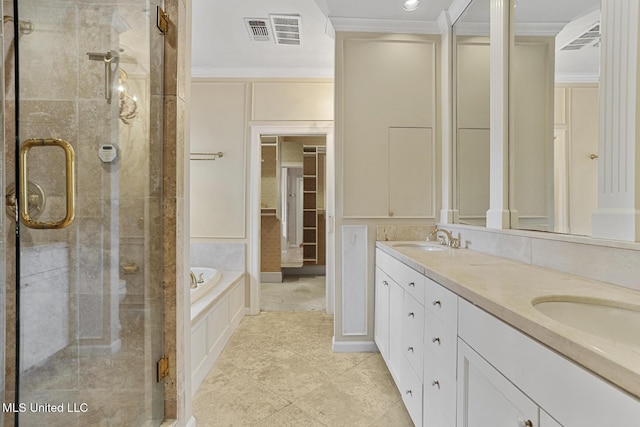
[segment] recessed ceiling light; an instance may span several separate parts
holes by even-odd
[[[415,11],[420,5],[420,1],[418,0],[406,0],[403,5],[403,9],[406,11]]]

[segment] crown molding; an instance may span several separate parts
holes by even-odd
[[[440,34],[446,34],[450,30],[452,26],[452,22],[450,16],[449,11],[445,10],[443,10],[439,16],[437,22],[439,28]]]
[[[457,21],[473,0],[454,0],[450,6],[448,10],[450,17],[451,22],[454,23]]]
[[[355,18],[335,17],[329,17],[333,26],[336,31],[345,32],[370,32],[389,33],[412,34],[422,34],[437,35],[441,34],[439,27],[437,22],[429,21],[407,20],[383,19]]]

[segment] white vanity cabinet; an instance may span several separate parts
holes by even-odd
[[[458,296],[426,277],[425,299],[424,356],[423,360],[424,366],[423,423],[424,427],[454,427],[456,422],[456,378],[458,303]]]
[[[459,426],[472,427],[535,427],[539,426],[538,413],[538,406],[525,395],[462,340],[459,340],[459,399],[460,404],[458,408],[459,418]]]
[[[640,425],[640,401],[481,309],[460,298],[459,304],[458,379],[458,427],[488,426],[575,427],[635,427]]]
[[[402,396],[403,401],[415,425],[422,425],[423,411],[423,391],[424,317],[425,313],[424,304],[425,277],[382,251],[376,250],[375,319],[375,340]]]
[[[386,361],[388,359],[389,343],[389,323],[390,301],[390,285],[391,279],[378,267],[376,267],[375,278],[375,303],[374,308],[375,312],[374,325],[374,340],[381,354]]]

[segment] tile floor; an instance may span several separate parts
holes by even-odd
[[[326,298],[325,293],[325,276],[285,276],[282,283],[261,283],[261,311],[324,311],[326,306],[325,302]]]
[[[238,328],[194,398],[194,413],[199,427],[223,426],[369,426],[400,427],[413,425],[403,404],[399,393],[379,353],[332,353],[331,348],[333,329],[333,316],[327,314],[321,309],[314,311],[303,311],[292,302],[283,301],[281,306],[273,303],[272,307],[287,311],[264,311],[256,316],[245,316]],[[298,286],[308,278],[298,278],[292,286]],[[322,294],[324,299],[324,277],[322,277]]]

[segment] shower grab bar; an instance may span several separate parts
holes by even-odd
[[[117,70],[119,63],[119,57],[118,53],[110,50],[105,53],[88,52],[87,54],[90,60],[95,61],[100,61],[104,62],[105,68],[105,97],[108,104],[111,104],[113,85],[113,78],[115,70]],[[112,69],[112,63],[115,63],[115,67],[116,68]]]
[[[60,229],[65,228],[71,224],[75,216],[76,209],[75,190],[75,154],[73,148],[68,142],[61,139],[40,139],[30,139],[24,142],[20,150],[20,178],[19,182],[20,200],[20,213],[23,224],[28,228],[37,229]],[[66,216],[60,220],[44,222],[34,220],[30,215],[28,211],[29,190],[28,185],[28,155],[30,150],[35,147],[59,147],[63,149],[65,153],[66,173]]]

